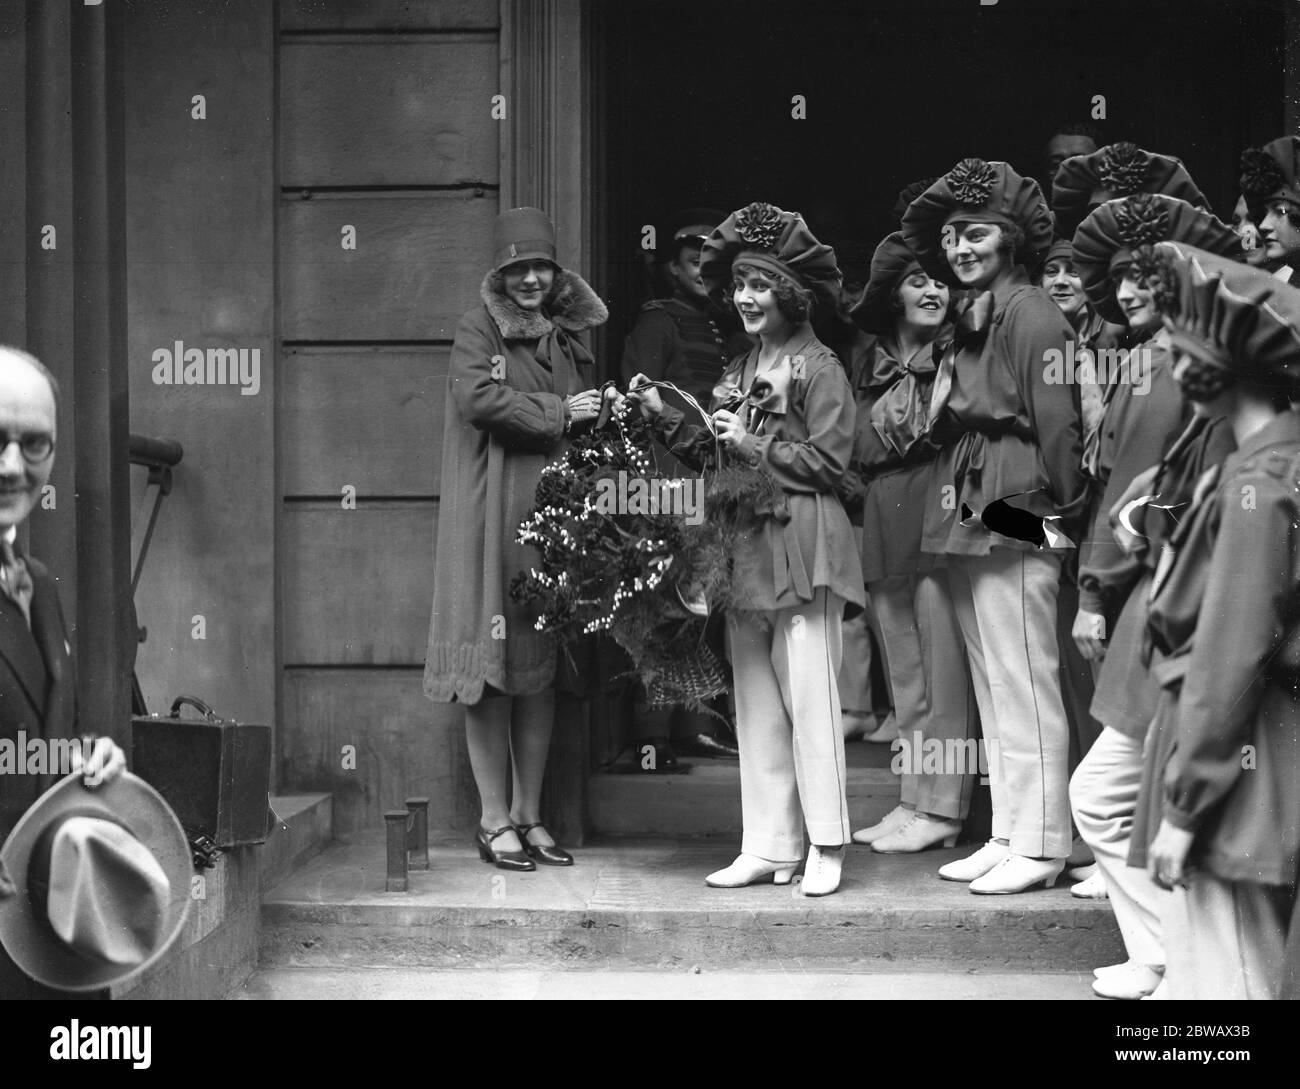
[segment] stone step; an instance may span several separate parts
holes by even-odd
[[[589,822],[596,836],[659,836],[673,838],[726,838],[738,840],[742,829],[738,762],[691,757],[682,762],[691,769],[685,774],[659,774],[602,772],[588,779]],[[890,746],[853,742],[846,745],[847,769],[846,788],[851,824],[855,829],[876,823],[899,802],[899,779],[889,770]]]
[[[166,999],[182,996],[193,999],[220,999],[245,981],[255,967],[258,957],[259,902],[265,891],[289,877],[292,871],[320,853],[332,840],[332,803],[330,794],[274,796],[269,801],[279,820],[264,843],[225,850],[216,860],[215,866],[197,873],[191,910],[174,950],[151,969],[112,990],[114,999]]]
[[[269,890],[333,842],[333,812],[332,795],[328,793],[271,796],[270,807],[280,820],[258,852],[262,890]]]
[[[715,890],[703,885],[703,875],[732,861],[736,843],[624,840],[599,842],[576,851],[577,865],[512,874],[481,863],[469,844],[431,848],[429,872],[412,872],[410,893],[384,893],[384,848],[380,835],[367,835],[329,848],[272,890],[263,904],[260,969],[301,968],[348,970],[365,967],[424,968],[681,968],[851,972],[916,971],[1083,972],[1125,959],[1109,903],[1073,899],[1065,886],[1016,896],[983,898],[937,876],[937,866],[962,855],[962,848],[910,856],[879,856],[862,847],[850,847],[839,894],[805,899],[796,886]]]
[[[788,1000],[810,999],[869,1000],[1072,1000],[1091,997],[1092,972],[1038,972],[1004,973],[974,971],[857,973],[826,972],[663,970],[412,969],[394,968],[348,969],[283,968],[260,970],[229,997],[240,1000],[504,999],[509,1000],[699,1000],[703,999]]]

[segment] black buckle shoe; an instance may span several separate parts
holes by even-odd
[[[503,834],[515,830],[512,825],[508,824],[498,829],[489,831],[479,827],[477,831],[476,842],[482,861],[493,864],[500,869],[518,871],[532,871],[536,868],[534,863],[527,855],[526,851],[499,851],[492,848],[490,844]]]
[[[574,865],[574,857],[567,852],[555,846],[542,846],[531,844],[527,838],[527,834],[531,829],[543,827],[541,822],[536,822],[524,825],[516,825],[515,830],[519,837],[525,853],[532,859],[542,864],[558,866]]]

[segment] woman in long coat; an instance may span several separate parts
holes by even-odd
[[[753,510],[757,527],[736,544],[734,583],[747,595],[744,604],[727,612],[728,649],[734,672],[744,831],[741,853],[731,865],[705,878],[713,887],[738,887],[765,880],[790,882],[802,854],[805,828],[811,842],[802,887],[805,895],[828,895],[839,887],[845,843],[849,837],[844,746],[837,680],[842,655],[841,620],[846,604],[863,607],[864,586],[850,523],[837,493],[852,454],[856,407],[843,366],[813,332],[809,319],[812,305],[833,305],[840,278],[833,251],[816,240],[800,215],[757,202],[730,215],[705,242],[701,272],[715,294],[727,287],[755,347],[732,361],[713,393],[713,430],[689,422],[638,375],[629,390],[672,453],[688,464],[701,464],[718,441],[732,457],[771,477],[778,497]]]
[[[538,809],[553,720],[557,646],[552,635],[535,631],[536,610],[512,602],[508,588],[514,576],[537,562],[533,550],[516,542],[516,529],[532,506],[543,466],[559,452],[569,430],[598,416],[601,396],[592,386],[593,360],[575,334],[606,321],[607,308],[580,276],[557,265],[553,226],[541,210],[523,207],[501,213],[496,224],[494,266],[481,285],[482,303],[461,318],[451,352],[431,622],[423,690],[432,701],[465,703],[468,752],[483,807],[477,842],[482,860],[510,869],[534,869],[534,861],[565,866],[572,862],[541,825]]]

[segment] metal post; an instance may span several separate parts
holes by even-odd
[[[429,867],[428,850],[428,797],[409,797],[404,802],[411,817],[408,841],[408,849],[410,853],[409,866],[411,870],[427,871]]]
[[[407,892],[409,887],[407,863],[407,829],[408,813],[404,810],[391,810],[384,814],[387,831],[387,861],[386,892]]]

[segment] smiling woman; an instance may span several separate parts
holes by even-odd
[[[942,446],[925,512],[923,551],[946,556],[949,589],[965,642],[986,742],[997,742],[997,757],[989,762],[994,837],[971,857],[940,868],[942,878],[968,882],[975,893],[1016,893],[1056,881],[1070,852],[1071,833],[1067,794],[1068,725],[1060,691],[1057,610],[1062,552],[1071,547],[1087,491],[1081,468],[1082,428],[1078,387],[1046,382],[1043,365],[1049,353],[1067,351],[1074,333],[1054,302],[1030,280],[1020,261],[1043,254],[1051,243],[1052,221],[1039,186],[1004,163],[967,158],[911,202],[903,218],[903,235],[927,272],[975,292],[958,317],[957,348],[945,371],[952,384],[934,429]]]
[[[495,263],[481,285],[482,304],[461,318],[452,350],[443,445],[442,505],[436,546],[432,610],[423,690],[432,701],[465,703],[467,744],[482,811],[475,841],[481,858],[503,869],[532,871],[536,864],[570,865],[573,857],[558,849],[539,819],[540,795],[553,724],[557,645],[552,635],[535,630],[537,609],[512,601],[506,591],[512,579],[536,560],[515,538],[516,530],[531,505],[546,460],[565,446],[567,434],[597,417],[601,396],[592,386],[593,359],[574,335],[606,320],[606,307],[580,276],[557,265],[553,225],[540,209],[519,207],[499,214],[495,234]]]
[[[863,607],[864,587],[849,520],[838,495],[852,451],[856,410],[844,369],[807,322],[814,305],[832,305],[841,280],[833,251],[815,238],[801,216],[758,201],[730,215],[705,242],[701,270],[705,283],[719,296],[727,288],[755,347],[733,359],[712,393],[712,428],[692,425],[637,374],[628,395],[654,423],[658,439],[686,464],[700,467],[714,458],[758,469],[781,488],[781,500],[749,504],[755,529],[736,542],[733,581],[748,588],[747,606],[727,612],[729,654],[734,672],[743,828],[741,852],[732,864],[705,877],[710,887],[739,887],[762,881],[789,883],[800,861],[805,828],[811,842],[802,887],[804,895],[825,895],[837,891],[849,828],[844,743],[836,679],[842,659],[841,620],[846,606]]]

